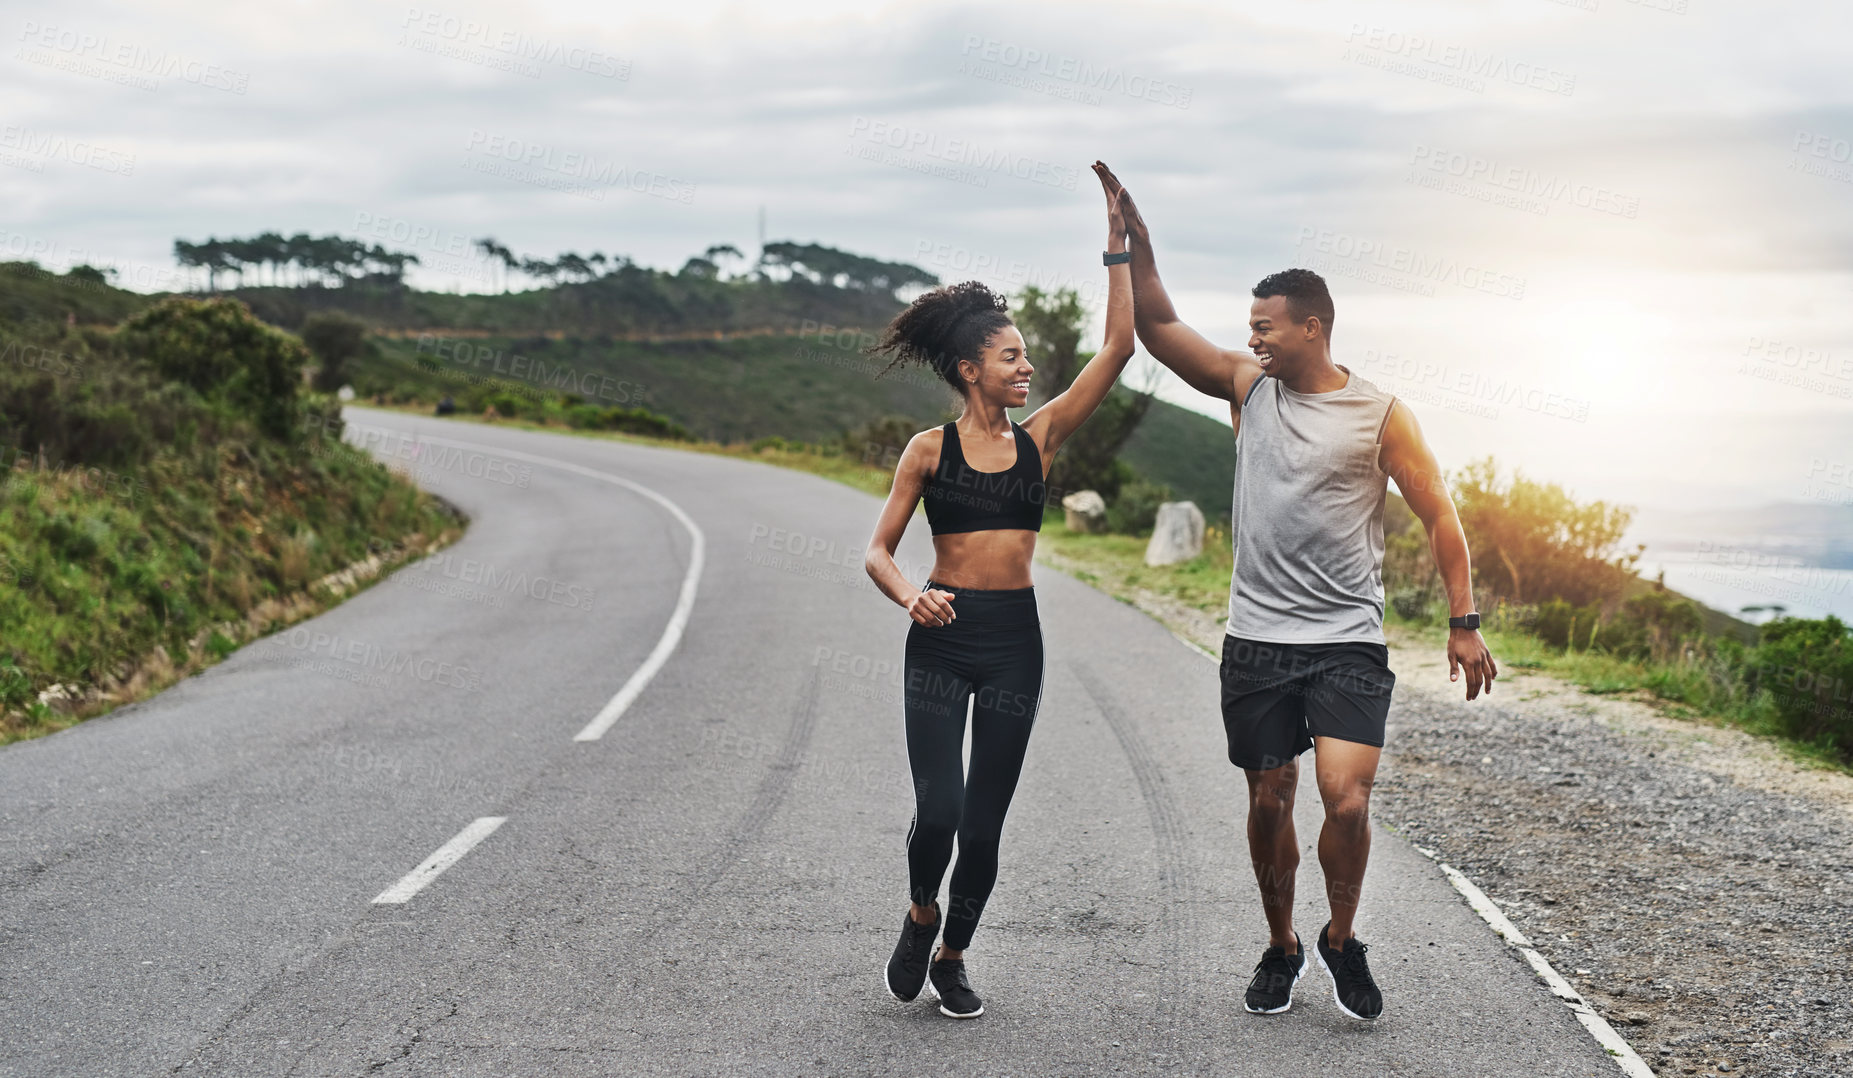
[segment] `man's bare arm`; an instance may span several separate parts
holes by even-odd
[[[1467,541],[1444,477],[1410,409],[1400,400],[1393,402],[1382,438],[1382,464],[1429,535],[1430,548],[1448,595],[1450,616],[1459,616],[1476,611],[1472,594],[1470,556]],[[1476,699],[1482,687],[1490,694],[1498,669],[1478,630],[1450,629],[1448,647],[1451,681],[1465,671],[1467,700]]]
[[[1180,320],[1159,276],[1148,229],[1130,195],[1108,169],[1105,178],[1116,187],[1130,239],[1132,284],[1136,333],[1140,341],[1152,355],[1200,392],[1238,405],[1261,372],[1258,361],[1245,352],[1219,348]]]

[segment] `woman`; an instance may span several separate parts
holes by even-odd
[[[911,903],[885,977],[895,998],[911,1002],[929,981],[946,1016],[971,1019],[984,1013],[962,961],[995,879],[1002,823],[1015,789],[1040,698],[1044,660],[1030,565],[1047,498],[1046,476],[1056,451],[1106,397],[1134,350],[1129,258],[1116,189],[1109,188],[1107,254],[1110,288],[1104,345],[1069,387],[1017,425],[1005,410],[1026,405],[1033,368],[1022,336],[1005,312],[1005,301],[976,280],[925,293],[889,325],[871,353],[932,368],[962,395],[964,407],[957,421],[914,435],[900,460],[865,562],[876,585],[912,617],[905,653],[904,723],[917,805],[907,844]],[[924,498],[936,556],[930,580],[917,588],[898,570],[893,555],[920,499]],[[964,772],[961,753],[968,699],[973,707],[970,774]],[[943,918],[937,897],[957,839],[958,857]],[[941,947],[930,953],[944,922]]]

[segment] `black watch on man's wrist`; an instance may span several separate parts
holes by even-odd
[[[1476,630],[1480,627],[1480,615],[1476,612],[1449,618],[1449,628]]]
[[[1130,262],[1132,256],[1128,250],[1124,252],[1112,253],[1103,252],[1103,265],[1108,266]]]

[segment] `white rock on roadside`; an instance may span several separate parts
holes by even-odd
[[[1090,489],[1066,495],[1062,500],[1067,528],[1072,531],[1090,533],[1100,533],[1106,531],[1106,503],[1100,494]]]
[[[1205,529],[1205,520],[1199,509],[1191,501],[1163,502],[1158,510],[1153,533],[1143,560],[1148,567],[1156,567],[1190,560],[1201,553]]]

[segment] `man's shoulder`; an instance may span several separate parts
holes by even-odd
[[[1352,372],[1347,388],[1361,395],[1381,402],[1387,406],[1395,398],[1394,394],[1382,388],[1370,380],[1356,373]]]

